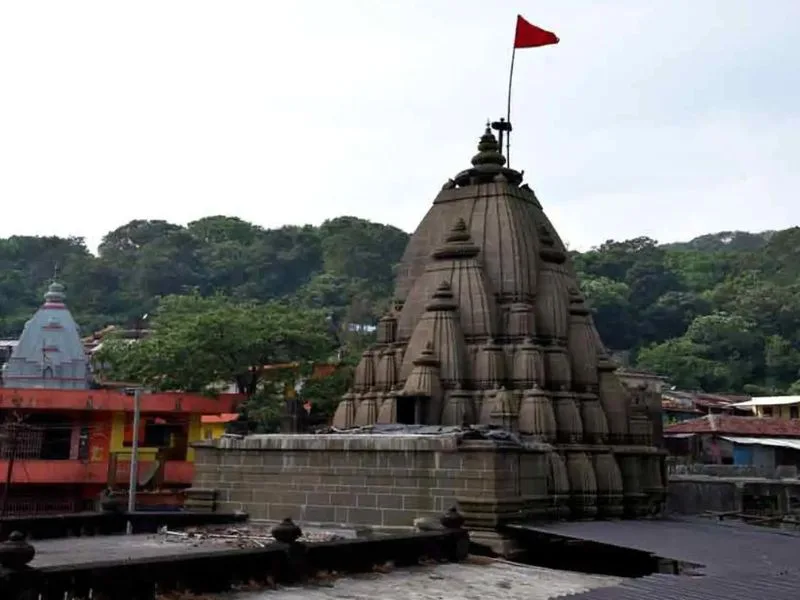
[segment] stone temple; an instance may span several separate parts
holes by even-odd
[[[520,550],[509,526],[539,520],[644,517],[661,511],[665,498],[665,462],[654,425],[660,417],[641,390],[627,391],[599,338],[566,249],[521,173],[506,167],[497,139],[486,129],[470,168],[448,180],[411,238],[400,265],[393,308],[379,321],[377,343],[362,355],[352,387],[336,408],[333,431],[325,434],[279,434],[232,436],[196,445],[195,488],[216,490],[219,510],[245,510],[255,519],[280,520],[288,516],[298,522],[408,528],[418,519],[435,518],[454,504],[463,515],[473,542],[508,557]]]
[[[520,481],[513,506],[487,508],[463,498],[459,501],[468,519],[483,512],[512,512],[530,517],[579,518],[641,516],[659,511],[664,498],[664,455],[653,438],[654,424],[642,394],[627,391],[615,373],[616,368],[598,335],[567,250],[522,173],[507,167],[496,138],[487,126],[470,167],[447,181],[408,243],[398,271],[393,308],[379,321],[376,344],[362,355],[351,390],[337,407],[333,425],[339,430],[380,424],[471,425],[510,433],[525,446],[525,466],[520,462]]]
[[[1,387],[14,388],[89,389],[91,376],[88,360],[80,336],[78,327],[65,303],[65,293],[63,284],[53,281],[49,286],[44,298],[44,302],[31,319],[27,321],[18,342],[7,363],[2,366]]]

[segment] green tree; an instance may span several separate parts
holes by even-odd
[[[641,311],[640,334],[642,342],[662,342],[669,339],[681,337],[695,318],[711,312],[711,304],[703,298],[689,292],[669,291]]]
[[[726,390],[731,388],[733,376],[728,365],[723,362],[713,360],[704,356],[704,349],[685,338],[679,338],[642,349],[638,354],[637,364],[658,373],[664,373],[669,374],[670,380],[679,387],[685,389],[714,390]]]
[[[632,309],[629,301],[630,289],[627,284],[604,277],[592,278],[586,277],[581,280],[581,289],[593,313],[595,322],[601,338],[606,346],[614,350],[628,349],[634,341],[636,336],[635,323],[632,317]]]
[[[389,304],[393,291],[394,267],[400,260],[409,236],[398,229],[352,217],[339,217],[318,226],[289,226],[268,230],[237,218],[217,215],[195,220],[185,227],[159,220],[135,220],[107,233],[94,257],[79,238],[17,236],[0,240],[0,337],[16,337],[37,307],[55,269],[67,288],[69,305],[85,333],[113,323],[129,327],[144,313],[153,312],[165,296],[180,295],[213,299],[218,293],[237,306],[275,302],[328,319],[327,330],[335,330],[342,343],[357,345],[366,338],[352,330],[351,324],[374,324]],[[796,355],[800,350],[800,227],[781,231],[711,233],[686,242],[662,244],[646,237],[607,242],[585,253],[569,253],[606,346],[630,356],[640,367],[653,362],[678,385],[701,386],[708,391],[771,390],[778,394],[797,388]],[[698,376],[688,376],[689,365],[698,370]]]
[[[251,397],[257,393],[266,373],[265,366],[295,361],[308,362],[327,359],[333,350],[334,343],[328,332],[324,315],[285,304],[236,302],[222,296],[202,297],[196,294],[185,296],[169,296],[162,299],[152,322],[152,335],[138,343],[116,340],[104,345],[96,357],[105,377],[125,381],[138,381],[154,389],[212,392],[234,381],[239,391]]]

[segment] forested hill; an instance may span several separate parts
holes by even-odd
[[[94,257],[80,238],[16,237],[0,240],[0,337],[16,337],[39,303],[56,264],[68,292],[68,302],[85,333],[111,323],[128,324],[155,308],[159,296],[197,291],[203,295],[218,291],[243,299],[289,298],[301,305],[328,309],[342,322],[369,322],[383,313],[392,292],[393,270],[408,240],[407,232],[348,216],[324,222],[320,227],[304,226],[267,230],[235,218],[217,216],[201,219],[183,227],[162,221],[134,221],[107,234]],[[688,242],[660,245],[648,238],[608,242],[588,252],[573,255],[604,342],[613,349],[628,352],[634,364],[671,376],[676,386],[714,391],[786,392],[800,377],[800,227],[776,232],[727,232],[705,235]]]

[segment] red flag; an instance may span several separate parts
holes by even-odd
[[[524,48],[545,46],[559,43],[559,38],[553,33],[540,28],[530,23],[518,14],[515,35],[514,48]]]

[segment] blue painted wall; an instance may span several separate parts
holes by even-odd
[[[738,465],[745,466],[753,464],[754,452],[753,453],[754,445],[748,445],[734,444],[733,453],[733,461],[734,465]]]

